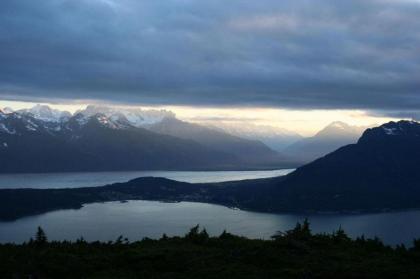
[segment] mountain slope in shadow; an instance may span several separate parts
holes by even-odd
[[[0,112],[0,173],[37,172],[97,171],[142,170],[164,170],[227,169],[249,168],[253,167],[234,154],[217,150],[203,145],[192,140],[179,138],[173,136],[159,134],[146,129],[132,126],[122,118],[113,121],[101,114],[87,117],[81,114],[77,114],[61,122],[43,121],[28,114]]]
[[[214,129],[201,125],[182,121],[173,117],[167,117],[161,121],[150,126],[148,129],[154,132],[179,138],[188,140],[192,140],[204,146],[221,152],[235,155],[243,161],[249,164],[266,164],[266,165],[283,163],[283,165],[297,165],[292,160],[271,149],[260,141],[245,139],[237,136],[231,135],[221,130]]]
[[[294,158],[302,162],[306,163],[310,162],[336,150],[341,147],[346,145],[356,143],[367,127],[352,126],[342,122],[333,122],[327,126],[312,137],[304,138],[286,147],[282,152],[286,155]]]
[[[293,197],[294,202],[306,208],[310,208],[316,210],[353,209],[366,209],[410,207],[416,207],[420,205],[420,124],[412,121],[389,122],[377,128],[368,129],[359,140],[357,144],[347,145],[313,162],[298,169],[287,177],[278,191],[287,191],[289,197]]]

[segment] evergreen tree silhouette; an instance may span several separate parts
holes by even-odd
[[[39,226],[38,227],[35,237],[35,242],[38,244],[44,244],[48,242],[47,236],[46,235],[43,229]]]

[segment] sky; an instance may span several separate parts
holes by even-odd
[[[390,119],[407,118],[420,119],[420,0],[351,0],[347,1],[327,0],[228,0],[171,0],[161,1],[139,0],[2,0],[0,15],[0,107],[11,101],[16,106],[33,103],[52,103],[58,106],[78,107],[90,103],[101,103],[148,107],[163,107],[172,109],[184,119],[212,118],[235,118],[289,128],[308,134],[329,121],[340,120],[362,125],[382,122]]]

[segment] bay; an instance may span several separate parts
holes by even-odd
[[[158,238],[164,233],[171,236],[177,235],[182,236],[192,227],[198,224],[206,228],[211,235],[219,235],[224,230],[235,234],[257,239],[268,239],[278,231],[285,231],[293,228],[297,221],[302,222],[306,217],[310,220],[313,231],[330,233],[341,227],[352,237],[363,235],[370,237],[378,236],[386,243],[392,245],[403,243],[410,245],[413,239],[420,236],[420,211],[414,211],[357,215],[304,215],[259,213],[233,209],[222,206],[209,204],[185,202],[175,203],[165,203],[154,201],[129,201],[125,203],[115,202],[89,204],[78,210],[61,210],[35,216],[24,218],[11,222],[0,222],[0,242],[13,242],[20,243],[27,240],[33,236],[38,226],[43,227],[50,240],[75,240],[82,236],[89,241],[99,240],[104,241],[115,240],[121,234],[132,241],[141,239],[145,237]]]
[[[228,181],[265,178],[277,176],[285,175],[293,171],[293,169],[281,169],[277,170],[243,171],[135,171],[113,172],[84,172],[56,173],[0,174],[0,189],[31,188],[68,188],[89,187],[102,186],[113,183],[120,182],[125,182],[134,178],[151,176],[156,177],[163,177],[179,181],[194,183],[221,182]]]

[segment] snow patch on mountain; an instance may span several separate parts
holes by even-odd
[[[165,110],[144,110],[140,108],[113,107],[90,105],[85,108],[85,109],[77,111],[73,116],[70,112],[53,109],[46,105],[39,105],[39,104],[31,108],[14,111],[10,108],[6,108],[0,111],[0,119],[7,117],[9,114],[19,119],[22,117],[28,117],[48,123],[47,130],[60,131],[62,127],[75,128],[66,124],[72,117],[79,127],[87,124],[91,118],[96,117],[96,120],[103,125],[115,129],[123,129],[133,127],[146,127],[160,122],[166,118],[175,118],[175,114],[173,112]],[[33,131],[38,128],[36,124],[27,119],[27,129]]]
[[[87,116],[80,113],[75,114],[72,118],[79,126],[83,126],[87,124],[89,120],[90,116]]]
[[[27,130],[34,131],[35,131],[40,127],[31,120],[29,118],[26,123],[26,126],[25,126]]]
[[[14,110],[13,109],[9,107],[5,107],[2,111],[4,112],[2,113],[9,114],[14,112]]]
[[[86,109],[76,112],[89,117],[99,114],[102,114],[109,118],[109,120],[115,123],[122,124],[127,121],[131,125],[135,127],[143,127],[161,122],[164,118],[173,118],[176,116],[173,112],[165,110],[145,110],[138,108],[129,108],[113,107],[99,106],[89,105]]]
[[[398,134],[395,132],[398,131],[394,128],[389,128],[383,127],[383,129],[387,135],[394,135]]]
[[[113,129],[120,129],[129,128],[130,125],[128,123],[124,116],[118,115],[112,115],[109,117],[103,114],[98,114],[94,116],[99,123],[104,126]]]
[[[419,123],[415,121],[411,121],[401,120],[403,121],[394,122],[390,122],[385,124],[380,127],[385,134],[389,136],[400,136],[405,135],[416,136],[420,136],[420,123]]]
[[[48,106],[44,105],[39,105],[39,104],[29,109],[21,109],[16,112],[20,114],[33,116],[36,120],[37,119],[47,122],[60,122],[71,117],[71,113],[66,111],[62,111],[54,109],[52,109]]]
[[[15,130],[7,127],[4,123],[0,123],[0,132],[4,132],[8,134],[15,134],[16,132]]]

